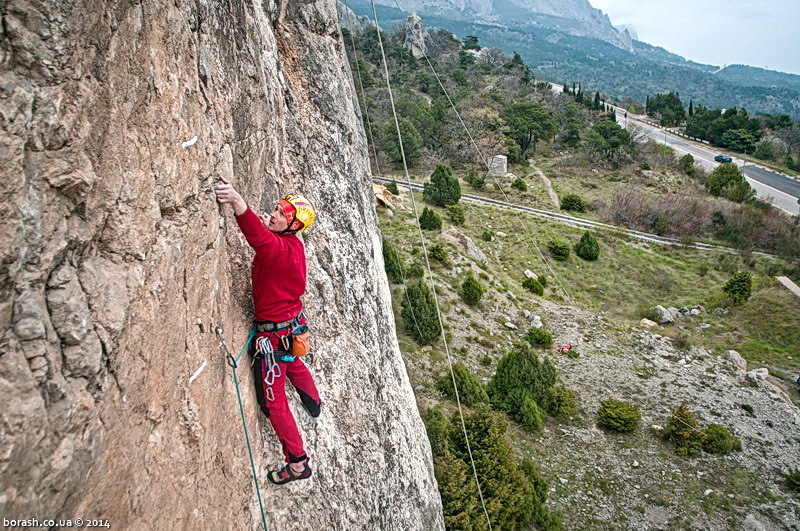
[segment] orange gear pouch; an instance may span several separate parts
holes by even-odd
[[[300,325],[292,329],[292,345],[291,352],[293,356],[302,357],[309,353],[310,349],[310,328],[306,325]]]

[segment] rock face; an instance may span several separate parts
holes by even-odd
[[[423,57],[427,51],[425,40],[428,34],[420,18],[415,12],[407,17],[405,26],[406,36],[405,35],[404,47],[410,51],[415,58]]]
[[[313,479],[279,488],[265,486],[264,471],[281,460],[279,443],[255,403],[247,360],[240,365],[238,376],[270,529],[442,528],[443,524],[429,446],[398,348],[369,179],[366,144],[344,55],[334,1],[300,2],[71,2],[11,0],[3,7],[0,92],[0,185],[4,198],[0,218],[0,468],[0,512],[6,518],[105,518],[116,528],[257,528],[260,518],[231,371],[213,331],[222,326],[235,356],[250,327],[249,266],[252,255],[229,212],[216,204],[212,188],[218,177],[230,178],[255,209],[272,208],[280,194],[299,189],[318,206],[318,221],[305,238],[309,275],[305,305],[312,324],[316,361],[312,367],[324,401],[323,415],[314,421],[291,399],[315,469]]]
[[[338,13],[341,27],[348,30],[354,34],[359,35],[365,31],[371,30],[374,31],[376,26],[374,21],[370,17],[357,15],[345,4],[337,1]]]

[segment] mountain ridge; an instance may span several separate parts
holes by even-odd
[[[585,90],[597,91],[623,102],[630,100],[643,103],[647,97],[658,93],[679,92],[687,106],[690,99],[709,108],[744,108],[753,113],[800,115],[800,89],[794,75],[773,71],[769,75],[757,73],[761,70],[748,66],[747,75],[727,76],[711,75],[721,67],[694,62],[660,47],[632,40],[632,52],[600,38],[572,34],[562,28],[547,27],[544,23],[552,20],[541,14],[538,19],[539,24],[490,21],[478,21],[462,16],[458,19],[422,13],[423,24],[430,29],[440,27],[463,39],[466,35],[475,35],[483,47],[498,47],[506,53],[518,52],[538,77],[559,83],[581,83]],[[384,29],[403,24],[406,14],[386,2],[376,8],[380,23]],[[357,0],[348,4],[358,14],[372,16],[372,11],[364,0]],[[769,83],[758,79],[768,77]]]

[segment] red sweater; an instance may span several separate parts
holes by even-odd
[[[256,252],[251,268],[252,291],[256,321],[268,320],[278,322],[288,321],[299,314],[303,306],[300,300],[306,289],[306,263],[303,242],[294,234],[278,235],[266,229],[256,214],[249,207],[246,212],[235,219],[249,244]]]

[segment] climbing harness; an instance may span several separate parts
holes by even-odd
[[[276,332],[281,331],[287,328],[293,328],[299,326],[305,317],[305,313],[300,312],[297,316],[287,321],[281,322],[267,321],[269,320],[261,321],[255,321],[256,332]]]
[[[248,433],[238,380],[236,369],[237,369],[239,360],[249,347],[250,343],[255,336],[255,330],[251,330],[244,346],[236,358],[231,355],[221,327],[217,327],[215,331],[219,338],[222,344],[226,354],[226,362],[232,369],[240,412],[241,417],[253,476],[260,510],[262,523],[264,531],[267,531],[265,515],[257,477],[253,455]]]

